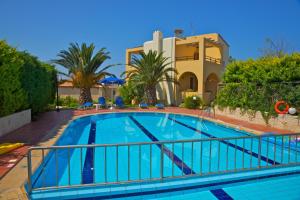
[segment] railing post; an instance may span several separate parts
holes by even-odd
[[[164,168],[163,163],[164,163],[163,158],[164,158],[163,155],[164,148],[164,144],[161,144],[161,153],[160,168],[160,176],[162,180],[163,178],[163,166]]]
[[[296,135],[295,144],[295,150],[296,148],[295,157],[295,161],[297,164],[298,161],[298,157],[297,159],[298,155],[298,149],[297,151],[298,147],[298,135]]]
[[[151,143],[149,148],[150,154],[150,159],[149,163],[150,167],[149,166],[150,170],[150,176],[149,174],[151,180],[152,178],[152,145]]]
[[[276,150],[277,142],[277,138],[278,137],[274,136],[274,160],[273,165],[276,165]]]
[[[107,148],[105,145],[104,150],[104,170],[105,184],[107,181]]]
[[[289,135],[288,138],[288,165],[290,163],[291,151],[291,135]]]
[[[70,148],[68,148],[68,184],[71,185],[71,178],[70,165]]]
[[[127,175],[128,177],[128,181],[130,181],[130,145],[128,145],[128,155],[127,159],[128,163],[128,171]]]
[[[259,136],[258,152],[258,166],[260,169],[261,165],[261,142],[262,138],[263,137]]]
[[[32,180],[31,182],[32,171],[31,156],[31,149],[29,149],[27,155],[27,163],[28,167],[27,165],[28,171],[28,193],[31,194],[32,190]]]

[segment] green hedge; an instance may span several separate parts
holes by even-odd
[[[273,57],[262,58],[257,60],[237,61],[232,63],[227,66],[223,77],[224,86],[219,91],[217,98],[217,104],[221,107],[229,107],[230,109],[241,108],[242,111],[260,111],[267,123],[269,118],[276,115],[274,108],[275,103],[279,100],[283,100],[290,104],[293,107],[300,108],[300,53],[296,53],[291,55],[287,55],[281,58]]]
[[[11,47],[4,41],[0,41],[0,116],[5,116],[31,107],[33,116],[34,115],[45,110],[48,104],[53,102],[55,98],[55,87],[56,71],[54,67],[40,61],[35,57],[25,52],[21,52]]]

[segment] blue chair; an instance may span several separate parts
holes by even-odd
[[[115,105],[116,103],[116,107],[121,108],[125,107],[124,106],[124,102],[122,98],[123,97],[118,96],[117,98],[116,96]]]
[[[107,106],[106,103],[106,99],[103,97],[99,97],[98,99],[98,103],[100,106],[101,107],[106,107]]]
[[[141,103],[140,102],[139,107],[144,109],[147,108],[148,108],[148,104],[146,103]]]
[[[90,108],[94,105],[93,104],[92,102],[86,102],[82,105],[84,109],[89,108]]]
[[[158,109],[164,109],[164,105],[162,103],[158,103],[154,106]]]

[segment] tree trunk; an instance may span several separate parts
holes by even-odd
[[[155,86],[151,86],[147,88],[146,92],[146,96],[149,104],[151,105],[155,105],[157,103],[156,92],[156,88]]]
[[[92,100],[90,88],[80,88],[80,92],[79,103],[82,104],[86,103],[87,102],[93,102]]]

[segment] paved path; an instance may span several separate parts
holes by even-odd
[[[17,142],[24,143],[26,146],[15,149],[15,150],[0,156],[0,180],[25,156],[29,147],[33,145],[37,145],[42,142],[44,142],[54,137],[56,133],[60,126],[67,123],[73,116],[73,111],[69,110],[65,110],[61,112],[50,112],[44,113],[38,116],[38,120],[32,122],[12,132],[0,137],[0,143],[13,143]]]

